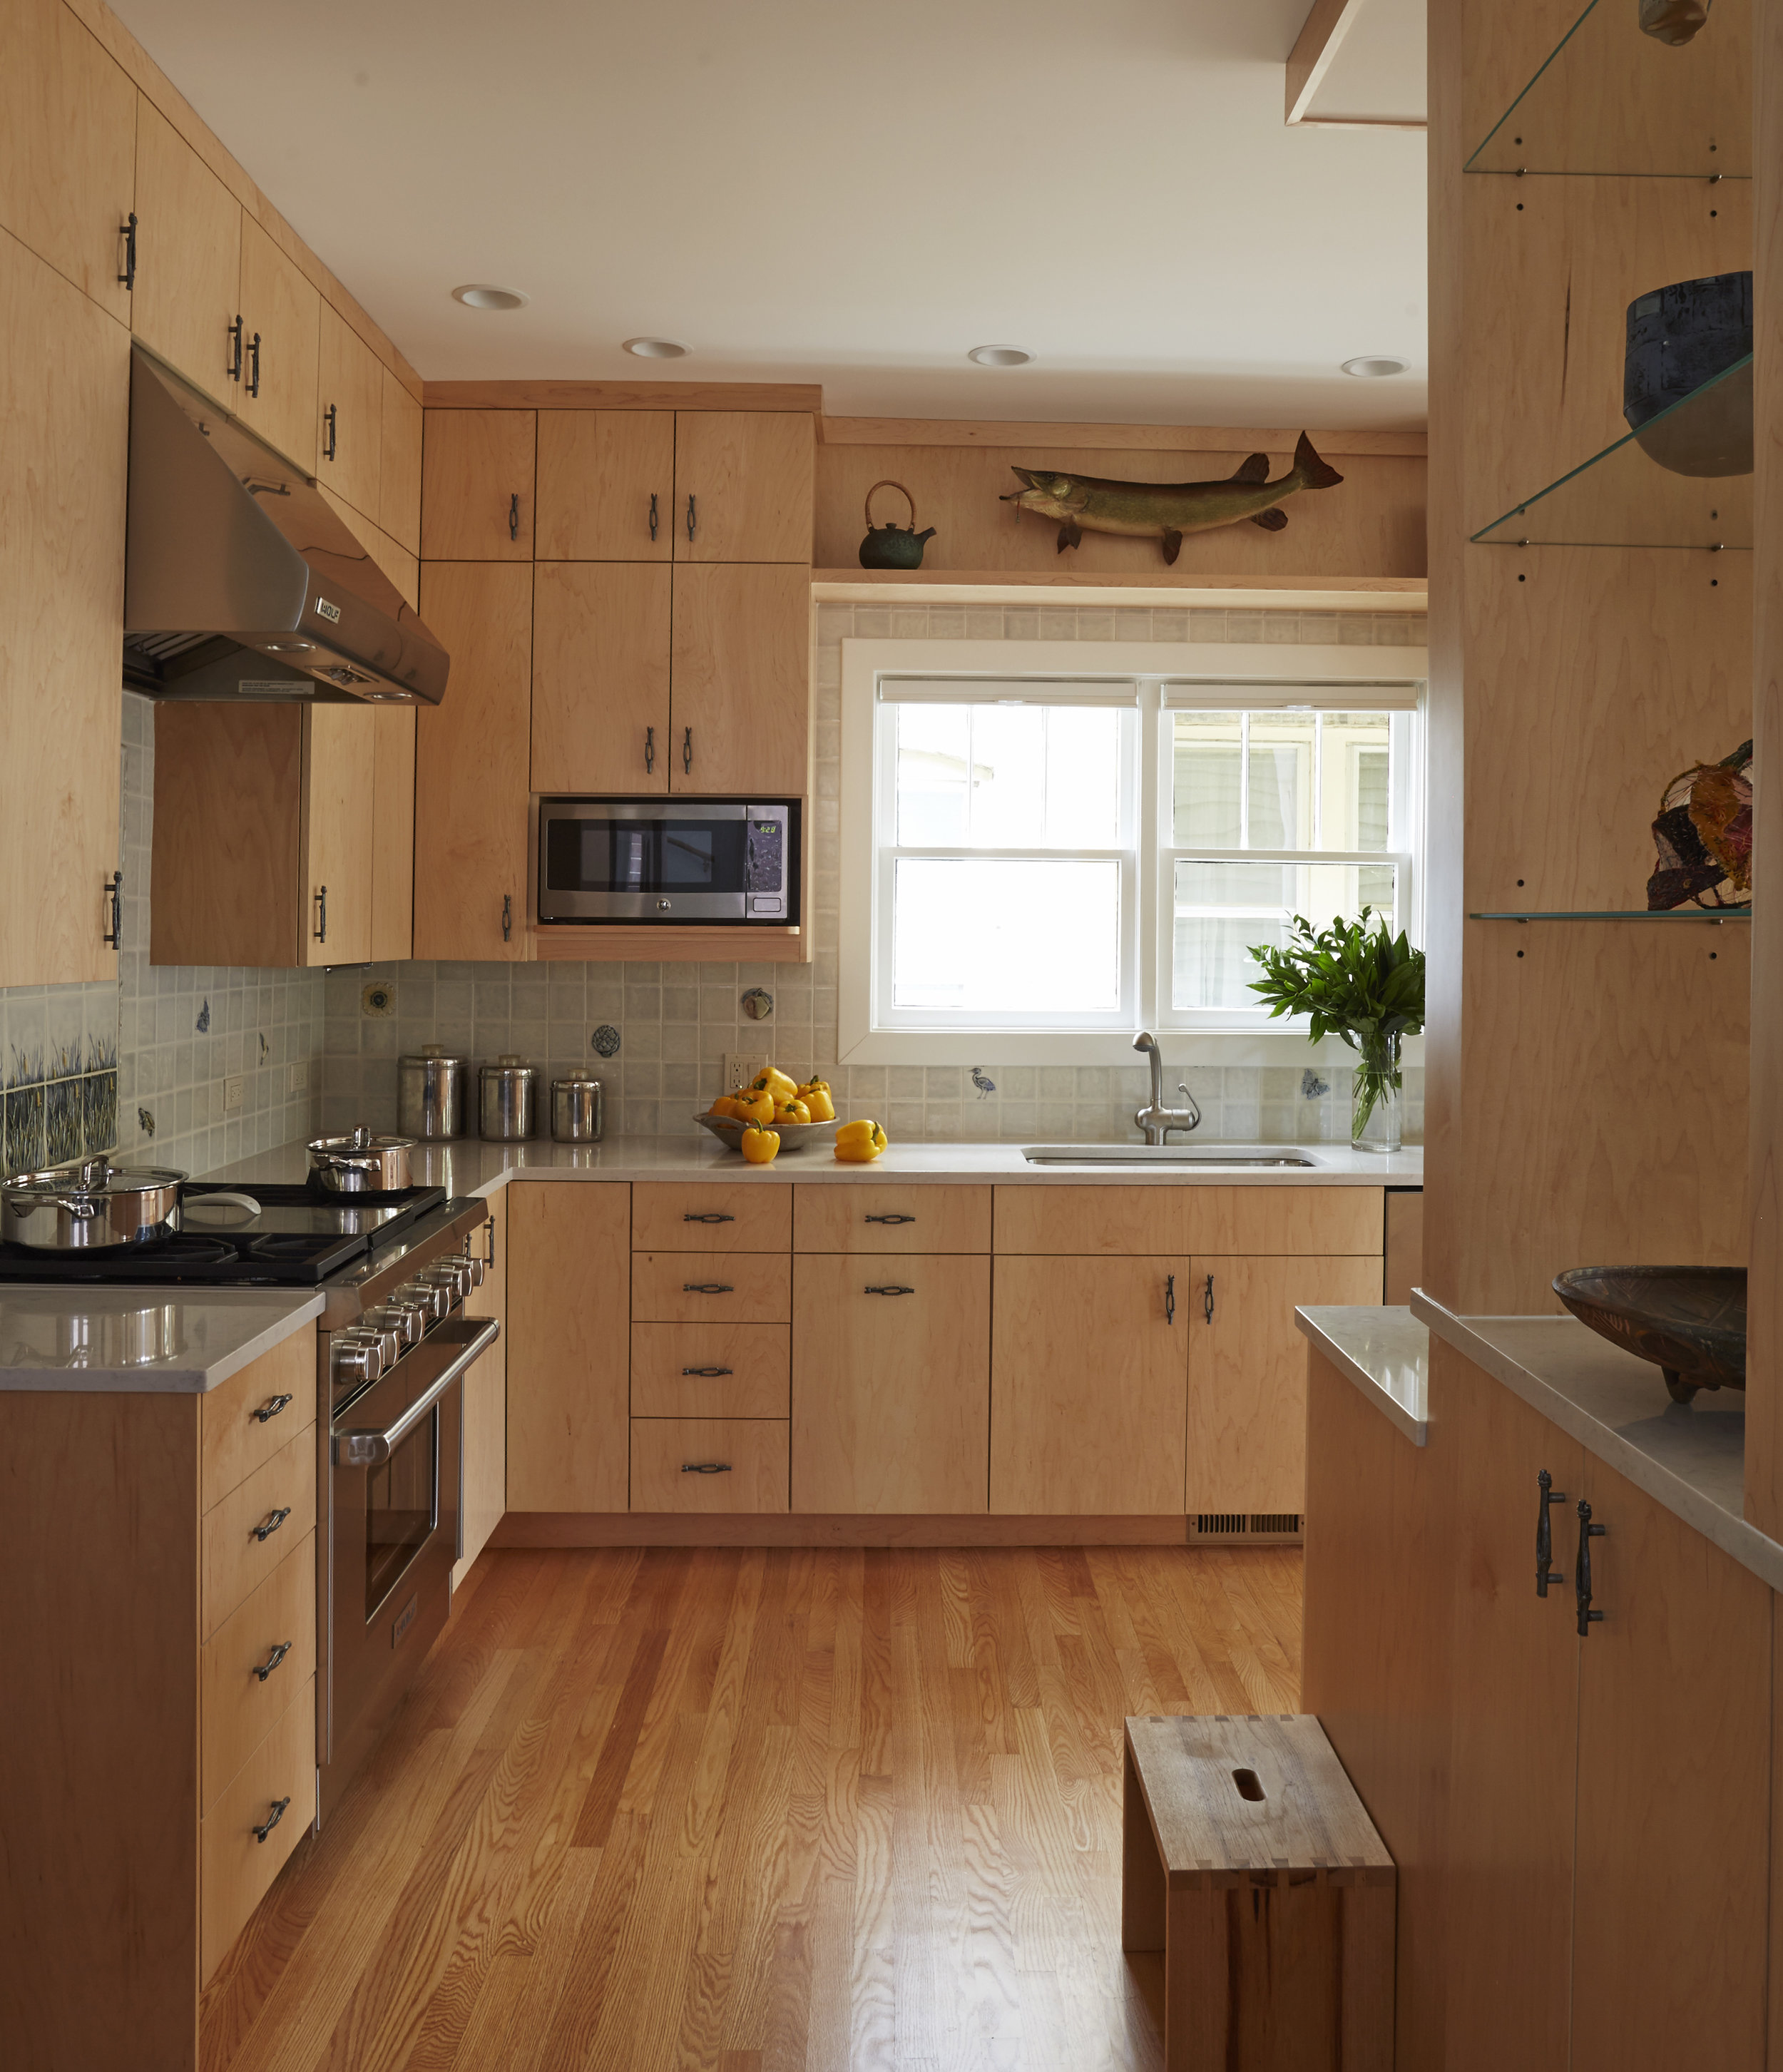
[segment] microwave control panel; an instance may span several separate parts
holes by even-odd
[[[785,823],[778,808],[750,808],[748,823],[746,866],[746,890],[751,894],[783,894],[785,888]]]

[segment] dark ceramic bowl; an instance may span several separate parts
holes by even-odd
[[[1646,454],[1669,471],[1695,478],[1748,475],[1753,468],[1751,367],[1728,372],[1753,351],[1752,273],[1737,272],[1674,282],[1637,297],[1626,310],[1624,416]],[[1674,406],[1706,388],[1700,401],[1669,417]]]
[[[1661,1367],[1673,1400],[1688,1404],[1699,1388],[1745,1388],[1747,1272],[1744,1268],[1678,1266],[1577,1268],[1555,1276],[1551,1285],[1569,1312],[1608,1340]]]

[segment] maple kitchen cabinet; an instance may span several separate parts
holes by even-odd
[[[676,415],[674,558],[680,562],[783,562],[810,565],[813,535],[815,421],[803,413],[737,411],[676,412]]]
[[[507,1191],[501,1189],[487,1202],[490,1219],[481,1239],[486,1268],[483,1281],[464,1298],[465,1316],[499,1320],[503,1333],[464,1375],[462,1401],[462,1552],[453,1568],[453,1587],[455,1590],[507,1510]]]
[[[242,422],[280,453],[296,461],[307,475],[315,472],[321,296],[303,273],[256,221],[244,214],[242,220],[240,319],[242,327],[240,374],[232,405]]]
[[[423,561],[530,562],[534,557],[536,413],[529,410],[429,409],[424,413],[421,553]]]
[[[670,410],[543,410],[537,420],[537,557],[542,561],[666,563],[672,558],[677,417]]]
[[[386,370],[371,348],[331,305],[320,306],[314,472],[318,481],[381,529],[382,449]]]
[[[671,631],[672,570],[664,564],[540,561],[535,570],[530,782],[536,792],[668,793],[671,772]]]
[[[234,327],[240,310],[244,241],[242,211],[236,199],[146,98],[138,97],[135,209],[138,216],[136,278],[130,317],[134,336],[199,391],[232,411],[237,407],[239,361]]]
[[[420,553],[424,413],[421,405],[387,367],[383,370],[378,521],[383,531],[408,554],[418,559]]]

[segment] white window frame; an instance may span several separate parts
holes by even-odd
[[[1196,1061],[1210,1065],[1341,1062],[1350,1054],[1335,1037],[1310,1046],[1302,1023],[1254,1013],[1172,1010],[1161,994],[1161,974],[1168,971],[1169,877],[1178,853],[1273,861],[1273,853],[1161,850],[1159,831],[1169,824],[1165,713],[1186,703],[1215,709],[1317,705],[1329,709],[1406,709],[1411,754],[1396,760],[1394,829],[1409,828],[1410,838],[1386,855],[1373,852],[1357,860],[1402,865],[1402,918],[1414,943],[1422,939],[1422,887],[1411,860],[1422,854],[1423,739],[1422,695],[1428,668],[1425,648],[1284,644],[844,639],[842,648],[839,866],[839,1053],[842,1063],[1131,1065],[1132,1033],[1143,1025],[1193,1037]],[[1136,882],[1123,886],[1123,927],[1138,935],[1123,964],[1137,974],[1137,996],[1120,1027],[1036,1027],[1033,1017],[984,1018],[971,1027],[918,1027],[879,1008],[890,945],[880,939],[894,783],[891,759],[875,753],[886,723],[878,686],[886,678],[939,680],[936,687],[1019,680],[1036,685],[1136,686],[1140,728]],[[1408,1039],[1407,1063],[1421,1062],[1421,1039]],[[1280,860],[1306,862],[1305,851]]]

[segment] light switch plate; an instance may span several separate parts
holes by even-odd
[[[767,1067],[770,1060],[766,1054],[726,1053],[724,1056],[724,1091],[729,1092],[746,1085]]]
[[[240,1075],[226,1077],[224,1085],[224,1111],[226,1114],[241,1110],[244,1099],[244,1079]]]

